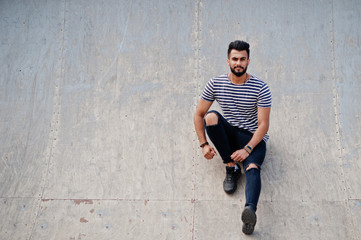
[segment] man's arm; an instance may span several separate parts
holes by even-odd
[[[196,110],[194,114],[194,124],[196,133],[198,137],[199,143],[202,144],[206,142],[207,141],[204,126],[204,117],[206,113],[207,113],[213,102],[211,102],[201,99],[198,104]],[[213,157],[216,153],[214,149],[209,145],[205,145],[202,149],[203,154],[205,158],[210,159],[214,158]]]
[[[264,137],[268,131],[269,127],[269,123],[270,115],[271,108],[264,108],[258,107],[258,127],[248,145],[254,149],[258,144]]]
[[[248,145],[253,149],[261,142],[268,131],[269,127],[269,123],[270,115],[271,108],[264,108],[258,107],[258,116],[257,114],[258,120],[258,127],[253,136],[247,145]],[[235,161],[243,161],[249,156],[248,152],[244,149],[242,149],[235,151],[231,156],[231,158]]]

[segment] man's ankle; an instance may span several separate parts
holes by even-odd
[[[225,165],[229,167],[233,167],[237,164],[234,162],[230,162]]]

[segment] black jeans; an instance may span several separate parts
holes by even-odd
[[[215,111],[210,111],[206,114],[215,113],[218,117],[218,121],[216,125],[204,125],[208,136],[216,148],[225,164],[233,161],[230,156],[237,150],[242,149],[251,139],[253,135],[252,133],[246,130],[235,127],[229,124],[219,112]],[[249,157],[242,162],[246,178],[246,186],[245,190],[246,198],[246,206],[251,206],[256,211],[261,189],[261,181],[260,174],[261,166],[264,160],[266,152],[266,143],[262,140],[253,150]],[[252,168],[246,171],[247,167],[252,163],[257,165],[259,169]]]

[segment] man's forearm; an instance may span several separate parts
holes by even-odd
[[[249,145],[253,149],[262,141],[264,137],[267,133],[269,126],[268,128],[268,124],[263,124],[265,125],[260,125],[257,129],[253,135],[253,136],[247,145]]]
[[[198,139],[200,143],[201,144],[207,141],[206,138],[204,126],[203,119],[203,117],[198,115],[194,115],[194,123],[195,129]]]
[[[258,127],[256,131],[255,131],[251,140],[249,141],[248,145],[253,149],[260,143],[267,133],[269,128],[269,124],[270,108],[258,108]]]

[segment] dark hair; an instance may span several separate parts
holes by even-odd
[[[235,41],[234,41],[229,44],[228,51],[228,58],[230,53],[233,49],[240,51],[245,50],[246,50],[246,51],[248,55],[248,59],[250,55],[250,52],[249,47],[250,47],[249,43],[248,43],[244,41],[237,40]]]

